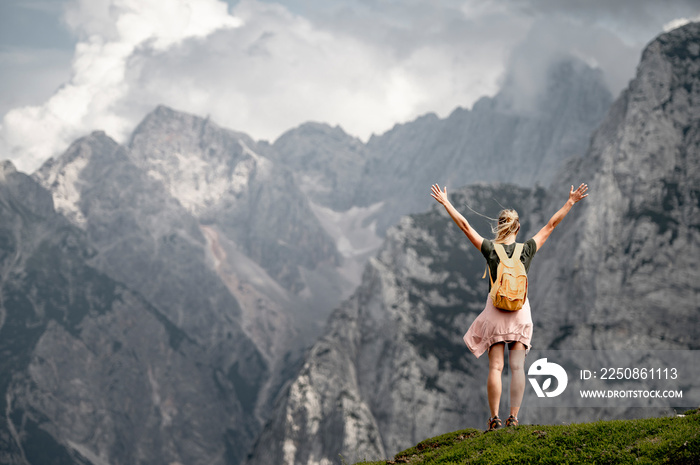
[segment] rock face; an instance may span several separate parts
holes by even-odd
[[[302,268],[312,270],[321,264],[335,265],[339,259],[332,239],[321,226],[309,209],[307,200],[294,183],[291,174],[263,155],[264,147],[260,147],[246,135],[221,128],[205,119],[176,112],[164,107],[159,107],[144,119],[134,132],[129,145],[131,156],[135,163],[155,179],[163,182],[169,193],[204,224],[214,225],[241,248],[242,252],[264,268],[266,272],[284,287],[298,293],[309,285],[304,280]]]
[[[343,299],[347,297],[359,284],[363,268],[367,261],[377,250],[382,240],[377,231],[377,221],[372,219],[382,207],[382,201],[377,198],[371,206],[355,205],[357,190],[365,178],[377,179],[367,172],[369,157],[367,146],[358,139],[348,135],[340,128],[318,123],[306,123],[283,134],[271,147],[270,157],[293,173],[296,183],[308,198],[310,206],[315,216],[334,240],[342,261],[339,272],[348,285],[341,289]],[[340,303],[340,299],[333,307]]]
[[[226,418],[227,402],[240,406],[242,411],[224,422],[210,421],[205,427],[211,451],[229,444],[226,461],[237,464],[245,454],[270,409],[268,405],[291,374],[303,348],[314,334],[313,308],[302,314],[303,305],[314,299],[296,295],[291,275],[306,287],[324,260],[334,264],[335,250],[332,242],[314,218],[300,192],[288,184],[274,184],[283,177],[271,161],[249,150],[243,136],[217,128],[202,119],[159,108],[136,130],[131,149],[120,146],[103,133],[96,133],[75,142],[62,157],[48,162],[33,176],[51,191],[58,209],[79,228],[94,251],[89,264],[144,297],[173,326],[207,354],[194,361],[209,367],[222,393],[213,395],[204,391],[198,401],[217,406]],[[304,251],[304,240],[327,245],[325,256],[322,247],[298,261],[293,255]],[[300,205],[301,213],[291,208],[279,215],[285,197]],[[171,130],[170,146],[148,145]],[[276,198],[280,202],[276,210],[255,204]],[[255,254],[262,249],[279,259],[273,264],[265,254]],[[248,219],[260,207],[262,220]],[[291,219],[284,229],[274,226],[286,218]],[[174,161],[153,147],[178,157]],[[238,245],[252,237],[250,247]],[[183,126],[196,128],[194,135]],[[295,273],[274,273],[286,269]],[[313,267],[302,275],[305,266]],[[250,169],[236,168],[243,164]]]
[[[271,358],[270,350],[258,350],[241,328],[245,321],[240,305],[211,265],[210,246],[197,221],[178,201],[170,196],[162,183],[151,178],[131,161],[127,150],[101,132],[76,141],[58,160],[50,160],[35,174],[35,178],[52,191],[56,202],[69,218],[82,219],[76,223],[85,230],[88,241],[97,252],[90,260],[91,265],[142,295],[174,324],[196,342],[210,350],[213,363],[234,378],[247,380],[237,388],[249,411],[253,411],[257,394],[267,376],[266,370]],[[237,362],[238,355],[248,353],[244,363]]]
[[[307,123],[285,133],[274,142],[271,156],[274,160],[290,169],[296,175],[297,183],[305,194],[319,205],[338,211],[344,211],[354,207],[355,191],[365,175],[364,168],[368,158],[367,147],[359,139],[349,136],[339,127],[333,128],[327,125],[318,123]]]
[[[206,264],[206,241],[195,218],[167,193],[162,184],[152,179],[130,161],[127,150],[102,133],[97,132],[74,143],[61,158],[47,162],[34,177],[52,191],[59,207],[84,230],[92,246],[100,253],[91,259],[94,266],[142,294],[157,305],[178,327],[187,327],[189,335],[204,343],[225,340],[227,334],[220,334],[221,328],[211,328],[211,321],[239,321],[241,311],[238,304],[215,274]],[[75,202],[63,195],[64,191],[74,193]]]
[[[538,302],[544,306],[554,302],[577,311],[559,312],[542,321],[548,343],[557,346],[565,344],[581,348],[616,347],[699,348],[694,332],[697,320],[699,286],[696,259],[699,255],[700,203],[700,24],[693,23],[659,37],[645,49],[635,78],[613,106],[608,116],[594,136],[587,157],[573,162],[553,188],[561,191],[579,179],[589,179],[592,194],[575,217],[562,228],[554,245],[543,250],[542,257],[552,263],[551,268],[540,267],[533,278],[542,284]],[[567,275],[569,287],[554,285],[555,276]],[[566,249],[569,263],[557,263],[555,257],[563,255]],[[563,266],[572,270],[565,274]]]
[[[216,365],[199,335],[187,333],[171,322],[170,318],[137,293],[89,264],[100,261],[101,252],[88,246],[87,235],[54,211],[51,194],[6,162],[0,168],[0,232],[2,251],[0,258],[1,281],[0,332],[0,394],[3,416],[0,428],[0,447],[2,463],[57,463],[236,463],[240,455],[239,446],[249,441],[256,425],[236,387],[237,370],[223,371],[224,364]],[[255,348],[238,329],[230,363],[254,369]],[[237,327],[231,323],[229,328],[233,334]]]
[[[316,217],[306,196],[298,187],[292,174],[271,155],[274,151],[264,143],[256,143],[246,135],[219,127],[207,119],[181,113],[165,107],[158,107],[134,130],[127,152],[132,163],[152,179],[161,183],[169,196],[177,200],[198,224],[207,240],[215,271],[242,306],[244,329],[267,357],[274,376],[289,376],[288,370],[300,356],[300,351],[310,345],[320,331],[322,323],[341,298],[350,283],[339,269],[342,259],[332,238]]]
[[[586,156],[572,159],[560,172],[548,190],[502,185],[476,185],[452,194],[454,205],[468,204],[476,210],[493,217],[500,204],[517,209],[524,220],[521,238],[531,237],[564,202],[570,185],[586,181],[592,192],[567,218],[532,263],[530,295],[535,325],[533,344],[540,348],[654,348],[699,349],[694,333],[697,324],[700,271],[694,262],[699,255],[700,181],[700,24],[695,23],[660,36],[646,48],[636,76],[595,133]],[[404,218],[397,227],[390,229],[377,257],[367,265],[360,288],[331,316],[325,336],[312,348],[286,397],[280,399],[272,420],[262,434],[248,463],[331,464],[340,454],[348,461],[384,458],[424,438],[466,426],[481,427],[488,414],[485,392],[486,361],[472,359],[460,338],[484,304],[487,283],[479,279],[484,268],[483,259],[440,208],[434,207],[430,212]],[[481,218],[463,211],[483,235],[487,229]],[[428,117],[420,124],[437,126],[437,119]]]

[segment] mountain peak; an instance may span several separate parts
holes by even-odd
[[[120,145],[103,131],[94,131],[89,135],[76,140],[61,156],[47,160],[34,174],[33,178],[43,186],[51,191],[56,210],[68,217],[73,223],[80,227],[86,227],[86,220],[78,204],[81,196],[79,187],[85,168],[90,164],[109,166],[114,157],[127,158]]]
[[[690,58],[696,58],[700,53],[700,44],[697,39],[700,34],[700,22],[692,22],[660,35],[646,47],[642,55],[642,60],[645,59],[646,54],[651,53],[657,48],[664,54],[670,57],[675,57],[683,59]]]
[[[305,122],[294,128],[282,134],[280,138],[285,136],[287,134],[294,133],[315,134],[313,133],[326,134],[336,134],[348,137],[352,137],[344,131],[340,125],[333,126],[327,123],[310,121],[309,122]]]
[[[17,171],[15,165],[9,160],[2,160],[4,161],[0,161],[0,180],[4,181],[6,175],[11,174]]]
[[[607,107],[612,98],[606,84],[601,70],[590,66],[583,61],[571,55],[564,55],[545,63],[543,67],[538,67],[519,59],[515,59],[506,73],[502,88],[494,98],[495,107],[501,111],[511,111],[515,113],[552,113],[557,111],[551,107],[551,102],[565,102],[572,99],[563,98],[570,94],[575,100],[579,94],[594,95],[599,94]]]

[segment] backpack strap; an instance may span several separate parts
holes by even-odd
[[[501,261],[509,259],[502,244],[493,243],[494,249],[498,256]],[[488,274],[492,289],[494,281],[492,276],[490,272],[490,269],[487,262],[486,268],[482,277],[482,279],[486,278],[487,274]]]
[[[513,254],[512,259],[516,260],[520,259],[524,247],[524,243],[517,243],[514,250]]]
[[[498,256],[501,261],[511,260],[518,260],[521,255],[523,250],[524,244],[520,243],[516,243],[514,251],[512,257],[508,257],[504,247],[502,244],[494,244],[494,249]]]
[[[510,259],[505,251],[505,249],[503,245],[494,243],[494,249],[496,252],[499,258],[502,262],[506,261]]]
[[[487,263],[483,276],[482,274],[482,279],[485,279],[488,273],[488,275],[491,285],[492,288],[493,286],[493,278],[491,275],[489,267]]]

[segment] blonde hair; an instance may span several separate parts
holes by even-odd
[[[504,209],[499,214],[497,226],[492,227],[492,231],[496,236],[494,240],[495,243],[503,243],[508,236],[519,231],[520,225],[518,213],[512,209]]]

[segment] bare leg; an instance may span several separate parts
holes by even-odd
[[[489,406],[492,418],[498,415],[502,387],[501,378],[502,372],[504,365],[504,353],[505,343],[496,343],[490,347],[488,354],[489,358],[489,372],[487,380],[487,390]]]
[[[509,366],[511,370],[511,380],[510,397],[511,401],[510,410],[510,414],[517,418],[518,413],[524,393],[525,387],[525,382],[524,363],[526,352],[526,347],[521,342],[515,342],[509,345]]]

